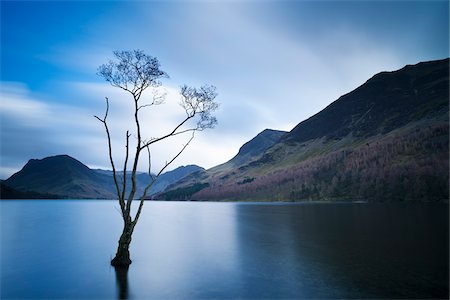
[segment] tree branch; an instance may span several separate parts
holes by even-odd
[[[194,130],[191,137],[188,141],[176,155],[168,162],[166,162],[164,167],[160,169],[160,171],[153,177],[151,182],[147,185],[141,197],[140,198],[140,202],[139,207],[134,220],[132,222],[134,226],[137,222],[141,213],[144,202],[147,195],[148,190],[152,187],[154,183],[164,170],[178,158],[187,147],[194,138],[195,134]]]
[[[128,130],[127,129],[126,136],[126,155],[124,163],[123,172],[123,184],[121,197],[122,201],[124,201],[126,192],[126,178],[127,174],[126,173],[128,161],[129,153],[129,137],[132,135],[130,135]]]
[[[101,119],[97,116],[93,116],[98,120],[103,123],[107,136],[109,152],[110,163],[111,163],[113,173],[113,177],[120,206],[121,206],[122,214],[122,215],[125,220],[125,205],[123,199],[122,197],[121,199],[121,193],[117,178],[116,170],[112,154],[112,146],[110,134],[108,126],[106,122],[109,110],[109,101],[107,97],[106,98],[106,108],[105,115],[103,119]]]
[[[135,110],[134,115],[136,127],[137,135],[137,142],[135,155],[132,172],[131,178],[132,180],[132,187],[126,203],[126,208],[125,212],[129,217],[131,209],[131,204],[134,198],[137,189],[136,176],[137,168],[139,160],[140,153],[142,149],[141,144],[142,143],[141,134],[140,124],[138,116],[138,111],[139,113],[138,106],[138,99],[134,96]]]
[[[189,120],[195,116],[193,115],[191,115],[187,117],[179,124],[169,133],[161,137],[157,138],[154,139],[144,144],[141,148],[142,149],[144,149],[146,147],[150,146],[150,145],[165,139],[172,136],[187,132],[188,131],[195,131],[195,129],[190,130],[186,130],[177,133],[176,131],[181,127]]]
[[[138,108],[139,111],[141,108],[149,107],[154,105],[154,103],[151,103],[149,104],[140,105]]]

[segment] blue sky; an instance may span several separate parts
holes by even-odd
[[[1,87],[0,91],[1,147],[0,178],[4,179],[20,169],[29,159],[67,153],[91,167],[109,168],[103,129],[93,115],[103,115],[105,95],[111,100],[111,124],[116,159],[120,161],[123,155],[124,133],[131,125],[127,116],[131,104],[127,96],[104,82],[96,73],[97,67],[112,58],[112,51],[138,49],[159,58],[162,67],[171,77],[163,82],[168,96],[166,103],[145,115],[145,132],[150,138],[166,132],[184,114],[177,106],[177,89],[183,84],[193,85],[212,84],[217,87],[220,110],[216,113],[219,123],[216,129],[200,133],[184,154],[178,159],[173,167],[193,163],[208,168],[224,162],[236,154],[241,145],[266,128],[290,130],[301,121],[318,112],[340,96],[354,89],[378,72],[395,70],[409,64],[449,57],[449,1],[253,1],[1,1]],[[153,151],[155,171],[184,143],[181,138],[156,147]]]

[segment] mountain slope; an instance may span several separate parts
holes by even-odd
[[[73,198],[117,199],[113,178],[112,171],[104,170],[92,170],[77,160],[67,155],[57,155],[59,156],[48,157],[40,160],[32,159],[19,171],[2,183],[2,191],[6,196],[1,198],[9,197],[28,198],[42,198],[47,195],[52,198],[56,197]],[[200,171],[204,169],[194,165],[184,167],[180,167],[174,170],[161,174],[150,190],[149,195],[160,191],[170,184],[193,172]],[[138,173],[136,177],[137,185],[137,195],[141,195],[145,187],[151,180],[150,176],[146,173]],[[127,191],[131,191],[131,177],[128,173],[127,180]],[[122,173],[117,174],[120,181]]]
[[[166,172],[160,175],[150,190],[149,195],[153,195],[162,191],[168,186],[182,179],[191,174],[205,171],[205,169],[196,165],[188,165],[186,166],[181,166],[171,171]]]
[[[58,155],[39,160],[35,159],[31,159],[21,170],[10,177],[5,182],[8,186],[21,191],[55,194],[71,198],[110,198],[114,197],[113,186],[109,176],[95,172],[77,160],[67,155]]]
[[[256,158],[277,142],[279,141],[281,137],[285,135],[288,132],[269,129],[265,129],[265,130],[261,132],[255,137],[249,141],[244,144],[239,150],[238,154],[234,157],[228,162],[236,166],[242,165],[247,163]]]
[[[448,145],[449,59],[403,67],[399,71],[379,73],[355,90],[341,97],[316,115],[300,123],[290,132],[282,136],[279,141],[265,151],[260,157],[238,167],[229,168],[219,176],[199,176],[195,179],[172,186],[162,198],[176,198],[174,191],[193,190],[190,200],[252,200],[263,201],[278,200],[289,201],[315,199],[394,201],[438,201],[448,199]]]
[[[364,84],[353,91],[341,97],[317,114],[296,126],[283,140],[300,142],[323,137],[337,139],[347,136],[350,132],[356,137],[366,137],[381,133],[385,133],[419,119],[433,112],[448,107],[448,58],[446,60],[427,62],[407,66],[397,71],[380,73],[374,76]]]
[[[239,150],[237,155],[225,163],[207,170],[201,170],[194,172],[190,175],[168,186],[167,185],[167,190],[174,190],[166,197],[178,199],[178,195],[183,199],[188,198],[200,189],[205,187],[209,184],[196,184],[200,181],[204,182],[216,180],[222,180],[234,175],[229,173],[236,169],[260,158],[263,153],[280,140],[280,138],[288,132],[269,129],[265,129],[256,136],[242,146]],[[176,189],[181,188],[180,191]]]
[[[148,198],[149,197],[154,194],[162,191],[168,186],[180,180],[186,176],[192,173],[204,171],[204,168],[200,167],[196,165],[189,165],[185,166],[180,166],[173,170],[162,173],[151,187],[147,193]],[[152,180],[148,173],[138,172],[136,175],[137,190],[136,195],[142,195],[145,188]],[[109,170],[105,170],[97,169],[96,172],[109,176],[109,180],[113,183],[113,172]],[[132,183],[131,176],[131,172],[127,172],[127,185],[126,190],[130,192]],[[119,181],[124,176],[119,171],[118,175]]]

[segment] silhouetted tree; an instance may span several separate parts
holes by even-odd
[[[113,51],[115,59],[98,67],[98,74],[113,86],[121,89],[129,93],[134,105],[134,114],[130,117],[134,118],[135,127],[133,132],[136,139],[136,144],[131,173],[131,190],[127,191],[126,187],[128,162],[130,149],[130,131],[126,131],[126,139],[125,156],[123,168],[123,179],[119,180],[119,175],[114,162],[112,151],[111,137],[107,122],[109,107],[109,101],[106,97],[106,111],[103,118],[95,116],[104,126],[107,138],[110,159],[115,187],[124,223],[123,231],[118,242],[117,253],[110,263],[116,267],[128,267],[131,263],[129,248],[131,242],[133,231],[139,219],[147,192],[161,173],[185,150],[194,137],[195,132],[214,127],[217,122],[215,117],[211,113],[217,109],[218,105],[214,100],[217,96],[215,86],[205,85],[198,88],[182,86],[180,91],[181,97],[180,106],[185,110],[185,117],[169,132],[157,138],[144,139],[141,134],[141,128],[140,111],[145,108],[161,104],[164,98],[157,96],[149,103],[141,103],[141,97],[147,88],[155,88],[161,86],[160,78],[168,78],[168,74],[160,69],[160,64],[157,58],[150,56],[139,50],[132,51]],[[154,175],[151,171],[151,163],[150,146],[174,136],[191,133],[191,135],[187,143],[183,145],[177,154],[169,161]],[[140,158],[143,151],[148,153],[149,163],[149,172],[151,179],[141,195],[136,195],[137,191],[136,174]],[[134,217],[131,212],[131,205],[134,199],[138,199],[139,205]],[[188,125],[193,123],[192,120],[196,120],[195,125]]]

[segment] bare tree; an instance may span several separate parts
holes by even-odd
[[[172,130],[157,138],[145,139],[142,136],[140,113],[142,109],[151,107],[162,103],[163,98],[155,95],[150,103],[141,103],[142,94],[148,88],[156,88],[162,85],[160,79],[169,77],[166,73],[160,69],[160,64],[157,58],[150,56],[139,50],[132,51],[113,51],[115,60],[111,60],[106,64],[101,65],[98,69],[98,74],[113,86],[121,89],[129,93],[134,103],[134,119],[135,127],[133,133],[137,139],[131,173],[131,190],[127,191],[127,170],[130,151],[130,142],[131,132],[127,131],[125,137],[125,157],[122,171],[116,169],[113,157],[113,152],[110,132],[107,121],[109,109],[109,101],[106,97],[106,111],[103,118],[95,116],[104,126],[108,143],[109,155],[115,187],[124,223],[123,231],[118,242],[117,253],[110,263],[116,267],[128,267],[131,263],[129,249],[134,229],[139,219],[148,191],[161,173],[183,152],[192,140],[196,132],[209,128],[213,128],[217,122],[215,117],[211,113],[217,109],[218,105],[214,100],[217,95],[215,86],[205,85],[198,88],[182,86],[180,91],[181,99],[180,106],[185,110],[185,116],[174,126]],[[150,147],[154,144],[181,134],[190,134],[190,138],[170,160],[154,175],[151,171],[151,154]],[[141,195],[136,195],[137,191],[136,175],[143,150],[149,157],[149,173],[151,178]],[[131,210],[131,203],[136,199],[140,203],[133,217]],[[121,177],[119,173],[124,173]]]

